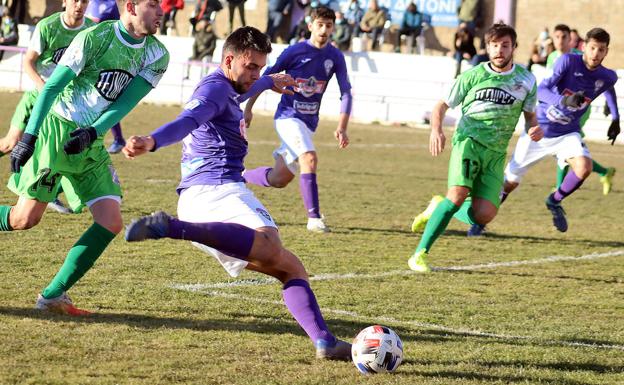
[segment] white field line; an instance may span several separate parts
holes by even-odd
[[[433,267],[432,270],[437,271],[469,271],[502,267],[511,267],[525,265],[540,264],[567,261],[574,261],[591,260],[619,256],[624,255],[624,250],[616,250],[610,252],[600,253],[596,253],[580,256],[550,256],[536,259],[501,262],[495,262],[480,264],[460,266],[438,267]],[[220,289],[238,287],[274,284],[277,280],[273,278],[259,278],[209,284],[178,284],[174,285],[175,289],[194,291],[213,289]],[[386,272],[367,274],[354,273],[336,274],[331,273],[315,275],[309,278],[312,281],[328,281],[348,279],[369,279],[422,274],[408,270],[392,270]]]
[[[624,345],[608,344],[594,344],[576,341],[568,341],[546,340],[531,336],[511,335],[486,332],[462,328],[452,328],[440,325],[415,321],[405,321],[385,316],[375,317],[363,316],[355,312],[343,310],[323,308],[323,312],[351,318],[359,322],[365,322],[373,324],[381,323],[388,325],[396,325],[404,327],[421,328],[431,329],[446,332],[453,334],[466,335],[474,337],[490,338],[504,340],[512,340],[532,342],[555,346],[566,346],[599,349],[619,350],[624,351]],[[186,287],[186,285],[174,285],[171,287],[182,290],[212,296],[246,301],[250,302],[280,306],[284,306],[283,301],[270,300],[211,290],[206,290]]]

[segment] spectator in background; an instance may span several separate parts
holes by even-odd
[[[208,68],[207,64],[212,62],[212,56],[216,48],[216,44],[218,39],[214,31],[213,26],[210,20],[202,19],[196,22],[195,27],[193,49],[193,53],[189,61],[194,62],[201,62],[199,63],[190,63],[186,67],[186,74],[185,79],[189,79],[190,75],[190,64],[201,65],[201,76],[203,77],[208,72]]]
[[[0,30],[0,45],[9,46],[16,46],[19,40],[17,24],[13,18],[9,15],[9,11],[6,7],[2,6],[0,8],[1,23]],[[4,50],[0,50],[0,60],[2,60],[4,54]]]
[[[291,0],[268,0],[268,13],[266,34],[267,34],[272,42],[276,42],[276,35],[278,30],[282,23],[284,16],[288,15],[290,11],[292,5]]]
[[[360,24],[364,14],[364,12],[360,6],[358,0],[351,0],[345,10],[344,15],[345,19],[351,30],[350,31],[352,37],[359,37],[361,31],[360,28]]]
[[[482,9],[480,0],[463,0],[458,10],[458,18],[460,23],[466,23],[466,27],[471,33],[474,36],[476,32],[476,29],[481,27],[482,21]]]
[[[227,0],[228,4],[229,16],[229,34],[233,33],[233,27],[234,13],[237,8],[238,10],[242,28],[243,27],[246,26],[245,17],[245,13],[244,4],[246,0]]]
[[[372,50],[378,50],[379,38],[383,31],[387,16],[385,11],[379,7],[376,0],[371,0],[369,4],[369,8],[364,15],[360,23],[360,28],[362,32],[369,33],[371,34],[372,44]]]
[[[350,47],[351,35],[351,29],[343,15],[342,12],[335,12],[336,17],[334,27],[334,32],[332,36],[332,44],[340,50],[343,51],[348,51]]]
[[[210,22],[214,19],[216,13],[224,8],[219,0],[198,0],[193,15],[189,20],[190,23],[193,27],[193,34],[195,34],[196,28],[195,30],[196,25],[199,21],[204,20]]]
[[[578,51],[583,51],[584,49],[584,41],[580,36],[577,30],[575,29],[571,29],[570,36],[571,40],[570,41],[570,47],[573,48],[580,50]]]
[[[474,36],[466,23],[462,22],[458,27],[458,29],[454,35],[454,49],[453,56],[457,63],[455,78],[461,73],[461,64],[463,60],[471,61],[476,54],[476,48],[474,44]]]
[[[548,29],[546,26],[544,29],[538,36],[533,43],[531,55],[528,63],[527,68],[530,71],[533,64],[545,65],[547,61],[547,58],[554,49],[553,41],[549,35]]]
[[[119,11],[117,7],[116,0],[90,0],[87,8],[84,15],[96,23],[109,20],[119,20],[120,16]]]
[[[308,32],[307,23],[306,19],[308,16],[311,8],[311,4],[310,0],[294,0],[291,8],[290,15],[291,15],[290,22],[289,35],[288,39],[291,45],[298,41],[301,36],[302,31]],[[305,25],[305,29],[301,28]]]
[[[401,52],[401,36],[406,34],[407,38],[408,53],[413,53],[416,43],[416,37],[419,36],[422,30],[422,25],[424,21],[423,14],[418,11],[415,2],[409,3],[403,16],[400,28],[397,34],[397,39],[395,48],[395,52]]]
[[[175,18],[178,10],[182,10],[184,7],[184,0],[162,0],[161,5],[163,12],[163,17],[161,21],[160,30],[160,34],[165,35],[167,34],[167,29],[170,28],[176,30]]]

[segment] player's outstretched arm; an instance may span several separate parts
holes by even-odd
[[[255,103],[260,94],[266,90],[271,89],[276,93],[292,95],[295,92],[287,87],[293,87],[297,84],[290,75],[278,73],[278,74],[273,73],[273,74],[264,75],[254,83],[248,91],[244,94],[240,95],[238,99],[239,103],[242,103],[247,100],[244,112],[244,119],[247,127],[250,127],[253,116],[252,110]]]
[[[133,159],[138,156],[142,155],[149,151],[153,150],[155,146],[155,140],[150,136],[131,136],[127,141],[125,146],[122,150],[123,154],[129,159]]]
[[[441,154],[445,146],[446,139],[442,127],[442,123],[444,119],[445,114],[449,107],[444,101],[439,101],[434,107],[432,112],[431,121],[431,128],[430,141],[429,145],[430,153],[434,156]]]
[[[615,90],[613,86],[605,91],[604,95],[608,106],[612,116],[612,121],[608,129],[607,136],[613,146],[615,141],[620,133],[620,119]]]

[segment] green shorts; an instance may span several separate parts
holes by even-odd
[[[121,189],[119,181],[109,155],[104,147],[102,137],[98,138],[91,146],[80,154],[68,155],[63,151],[63,145],[70,138],[69,134],[77,128],[75,124],[64,119],[50,111],[42,123],[33,155],[18,173],[12,174],[8,183],[8,188],[19,196],[44,202],[52,202],[58,194],[62,179],[66,178],[67,182],[63,182],[63,187],[72,210],[95,199],[105,196],[114,196],[121,197]],[[69,189],[73,188],[74,196],[67,195]]]
[[[460,138],[453,136],[453,146],[449,163],[448,184],[449,188],[453,186],[464,186],[470,188],[471,192],[469,196],[481,198],[488,200],[498,208],[500,204],[500,195],[504,181],[504,170],[506,154],[491,150],[470,138]]]
[[[24,93],[17,106],[10,123],[10,127],[14,127],[24,132],[31,114],[35,104],[37,97],[39,93],[37,89],[27,91]]]

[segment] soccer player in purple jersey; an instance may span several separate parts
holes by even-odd
[[[115,0],[91,0],[86,12],[86,16],[95,22],[98,23],[109,20],[117,20],[121,17]],[[118,122],[111,127],[111,131],[113,135],[113,143],[106,149],[109,153],[114,154],[119,153],[125,145],[125,139],[124,139],[120,122]]]
[[[320,212],[317,179],[316,175],[318,159],[312,139],[318,125],[320,104],[328,83],[335,73],[341,93],[340,116],[335,136],[341,149],[349,145],[347,129],[352,104],[351,87],[348,78],[344,54],[330,43],[335,19],[334,10],[321,6],[311,12],[311,21],[308,25],[312,35],[309,40],[295,44],[284,50],[274,65],[266,70],[265,74],[278,73],[284,71],[296,80],[295,95],[283,95],[275,114],[275,128],[282,144],[273,154],[275,161],[274,168],[262,167],[245,171],[244,176],[246,182],[261,186],[283,188],[294,179],[298,163],[300,171],[300,190],[308,216],[307,230],[324,233],[329,231]],[[249,127],[252,117],[252,108],[256,98],[252,97],[248,102],[245,109],[245,119]]]
[[[560,202],[579,188],[592,171],[592,161],[591,156],[581,137],[579,121],[592,101],[602,93],[611,90],[618,78],[615,72],[601,65],[608,52],[610,39],[609,35],[603,28],[593,28],[587,34],[583,55],[565,54],[560,57],[555,64],[552,76],[546,79],[539,85],[537,95],[539,100],[537,111],[538,124],[544,129],[544,138],[538,142],[533,142],[525,135],[521,136],[517,144],[513,155],[505,170],[505,182],[502,196],[503,200],[517,187],[529,168],[545,157],[555,155],[560,163],[566,162],[572,168],[556,191],[548,196],[545,203],[553,218],[553,225],[561,232],[567,231],[568,225],[564,210]],[[609,128],[608,137],[614,141],[619,133],[619,122]]]
[[[288,309],[316,346],[316,357],[331,359],[349,359],[351,345],[335,338],[326,325],[308,280],[307,272],[298,257],[282,246],[277,227],[268,212],[245,185],[242,175],[244,158],[247,153],[246,126],[240,104],[250,96],[271,88],[281,93],[291,93],[285,87],[294,86],[294,80],[287,74],[274,74],[259,76],[272,47],[269,38],[253,27],[243,27],[235,31],[226,39],[220,68],[201,80],[183,111],[175,120],[160,127],[147,136],[132,136],[123,151],[127,157],[131,158],[183,140],[182,179],[178,187],[178,220],[161,211],[136,220],[126,229],[126,241],[167,238],[186,240],[215,257],[231,276],[236,276],[245,268],[275,277],[283,283],[283,298]]]

